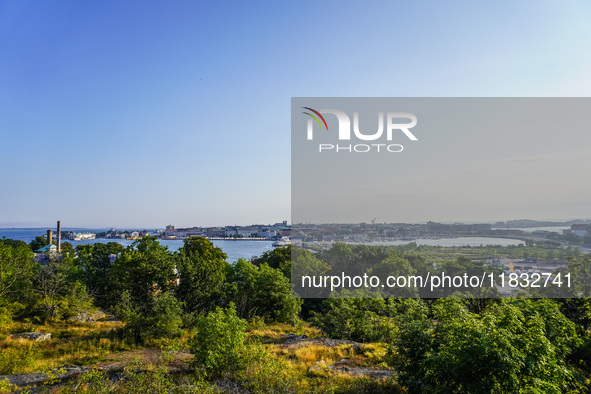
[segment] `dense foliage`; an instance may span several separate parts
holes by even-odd
[[[393,343],[392,359],[399,372],[399,380],[411,392],[545,392],[562,392],[573,385],[573,374],[567,365],[566,358],[580,340],[576,333],[575,325],[561,314],[557,303],[549,300],[521,300],[511,304],[494,305],[481,314],[471,313],[460,299],[440,299],[427,309],[420,301],[411,306],[401,321],[401,332]]]
[[[196,365],[203,367],[210,376],[219,376],[225,373],[245,368],[242,356],[244,348],[246,321],[237,317],[234,305],[230,304],[229,308],[223,309],[218,307],[216,311],[210,312],[204,317],[198,319],[196,324],[197,332],[190,342],[190,347],[191,353],[195,355],[194,361]]]
[[[47,253],[41,264],[33,259],[32,248],[38,250],[44,238],[40,236],[29,245],[23,242],[8,240],[0,241],[0,321],[10,322],[13,318],[32,318],[38,321],[73,318],[79,313],[93,313],[98,307],[110,311],[127,324],[120,334],[139,343],[143,343],[150,339],[180,336],[183,328],[192,330],[200,315],[236,303],[239,317],[250,319],[258,316],[273,321],[295,324],[299,316],[302,301],[293,297],[289,279],[284,273],[289,265],[289,248],[278,248],[262,256],[256,265],[249,261],[241,260],[231,266],[227,261],[225,253],[203,237],[188,238],[178,252],[172,252],[153,237],[144,237],[126,248],[115,242],[105,244],[79,245],[74,252],[58,254]]]
[[[480,275],[495,269],[483,265],[481,256],[493,253],[490,247],[448,251],[433,259],[436,249],[408,245],[400,247],[375,247],[339,244],[317,253],[299,249],[293,255],[290,247],[274,249],[251,261],[241,259],[230,265],[222,250],[204,238],[189,238],[178,252],[172,252],[152,237],[144,237],[126,248],[114,243],[67,247],[61,255],[48,253],[43,261],[34,258],[32,250],[40,245],[40,238],[30,244],[6,239],[0,241],[0,325],[9,326],[17,321],[30,325],[72,320],[101,308],[124,321],[112,335],[135,345],[182,337],[194,357],[193,366],[209,379],[229,376],[253,392],[292,392],[297,385],[286,360],[276,356],[259,343],[248,339],[247,327],[262,327],[265,323],[289,324],[295,332],[305,319],[327,337],[366,343],[379,343],[390,352],[375,356],[382,368],[393,368],[397,373],[397,381],[409,392],[584,392],[590,388],[588,383],[591,370],[591,300],[584,297],[591,292],[591,259],[571,249],[542,244],[519,247],[498,247],[498,254],[528,256],[536,254],[554,258],[569,257],[570,265],[566,268],[581,278],[564,299],[491,299],[495,290],[466,288],[448,298],[427,299],[420,289],[403,289],[404,294],[379,290],[378,298],[367,298],[366,290],[349,288],[332,294],[327,290],[324,299],[297,298],[289,279],[291,274],[330,275],[346,271],[349,275],[424,275],[445,269],[449,275],[459,274]],[[2,348],[0,359],[0,373],[11,373],[32,367],[39,345]],[[398,385],[366,383],[359,390],[380,390]]]

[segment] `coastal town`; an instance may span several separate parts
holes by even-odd
[[[528,243],[541,241],[553,242],[558,246],[578,245],[582,249],[591,244],[591,221],[579,220],[560,222],[547,222],[531,220],[516,220],[492,223],[439,223],[431,221],[424,223],[376,223],[375,219],[368,223],[331,223],[321,224],[295,223],[293,226],[286,220],[272,224],[261,224],[206,227],[198,226],[178,228],[171,224],[159,229],[111,229],[104,231],[87,232],[63,231],[58,227],[58,232],[50,235],[56,241],[58,234],[63,239],[77,241],[99,239],[136,240],[149,235],[164,240],[182,240],[192,237],[203,237],[213,240],[270,240],[287,244],[291,242],[302,244],[330,245],[335,242],[358,243],[401,241],[413,241],[419,239],[434,239],[468,237],[487,237],[515,239]]]
[[[108,239],[117,239],[136,240],[148,236],[154,236],[160,239],[167,240],[182,240],[191,237],[203,237],[214,240],[263,240],[284,241],[289,239],[291,235],[291,225],[287,225],[287,220],[279,223],[264,225],[257,224],[245,226],[200,227],[177,228],[173,225],[167,225],[165,229],[141,230],[117,229],[113,228],[107,231],[99,232],[85,232],[85,233],[70,231],[62,233],[67,239],[76,241],[101,238]]]
[[[513,220],[505,222],[487,223],[441,223],[430,221],[426,223],[378,223],[375,219],[368,223],[336,223],[322,224],[294,223],[292,238],[295,242],[322,242],[326,243],[341,242],[363,243],[397,241],[411,241],[419,239],[433,239],[467,237],[481,237],[508,238],[521,240],[525,243],[535,241],[548,241],[555,242],[556,246],[569,244],[578,245],[591,244],[591,220],[577,220],[561,222],[548,222],[532,220]]]
[[[105,240],[105,242],[114,241],[136,241],[148,236],[170,241],[178,240],[182,241],[192,237],[203,237],[210,240],[239,241],[272,241],[272,247],[278,247],[291,245],[291,226],[285,221],[272,224],[261,225],[210,227],[199,227],[177,228],[173,225],[168,225],[163,229],[118,229],[112,228],[105,231],[79,231],[61,229],[61,221],[57,221],[57,231],[48,229],[43,237],[43,247],[35,250],[36,254],[42,259],[46,253],[60,253],[62,241],[95,241]]]

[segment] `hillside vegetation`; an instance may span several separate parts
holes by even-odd
[[[500,392],[585,392],[589,390],[591,304],[582,289],[573,289],[572,299],[492,299],[466,294],[440,299],[408,298],[363,298],[353,291],[347,298],[303,299],[294,296],[290,281],[292,257],[290,247],[277,248],[251,261],[241,260],[229,265],[225,253],[204,238],[189,238],[178,252],[172,252],[148,236],[127,248],[115,243],[80,246],[59,256],[50,256],[46,264],[36,263],[29,244],[10,240],[0,240],[0,376],[0,391],[93,392],[199,393],[214,392],[293,393]],[[313,272],[328,273],[346,266],[353,270],[376,270],[394,266],[416,271],[430,269],[435,248],[424,253],[411,247],[353,247],[337,243],[331,250],[295,255]],[[478,264],[455,249],[454,255],[436,259],[437,264],[461,269],[476,269]],[[572,269],[589,266],[589,256],[572,255]],[[40,342],[17,335],[29,332],[51,333],[51,337]],[[14,374],[28,374],[29,385]],[[472,247],[470,254],[489,253]]]

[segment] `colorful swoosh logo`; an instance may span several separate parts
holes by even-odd
[[[328,127],[326,122],[323,116],[317,111],[311,108],[307,107],[301,107],[308,110],[312,112],[318,116],[322,121],[326,127],[327,132],[328,131]],[[302,112],[305,114],[313,118],[319,125],[322,130],[323,128],[323,127],[318,118],[312,114],[308,112]]]

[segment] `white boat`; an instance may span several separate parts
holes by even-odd
[[[291,240],[288,238],[282,238],[278,240],[277,240],[274,242],[273,242],[272,246],[276,247],[287,246],[291,245]]]

